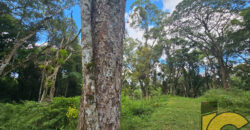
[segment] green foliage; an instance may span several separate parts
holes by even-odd
[[[140,90],[136,89],[133,93],[134,95],[132,96],[136,99],[142,99],[142,92]]]
[[[51,47],[50,50],[53,54],[54,53],[57,51],[55,48]]]
[[[44,65],[40,65],[39,68],[42,69],[44,68]]]
[[[137,0],[133,2],[133,4],[129,8],[134,10],[134,13],[130,14],[131,20],[132,18],[131,26],[140,27],[145,30],[148,31],[149,27],[149,25],[155,24],[156,23],[161,12],[157,7],[155,4],[154,4],[149,0]]]
[[[78,116],[79,111],[75,106],[73,107],[69,106],[68,111],[66,114],[66,116],[70,119],[76,119]]]
[[[51,65],[46,65],[46,71],[48,72],[52,72],[54,69],[55,68]]]
[[[174,96],[167,96],[169,95],[159,96],[146,100],[135,100],[126,96],[122,96],[121,117],[121,130],[139,130],[148,129],[152,130],[169,129],[174,129],[178,130],[184,128],[192,130],[200,129],[201,110],[200,106],[202,101],[218,101],[219,112],[223,112],[228,111],[237,112],[243,115],[248,119],[250,119],[250,113],[249,109],[250,105],[249,101],[250,99],[250,92],[237,89],[231,89],[227,90],[219,89],[214,89],[209,91],[203,96],[199,98],[189,98]],[[39,103],[30,101],[26,101],[21,104],[14,104],[5,103],[7,104],[0,103],[0,113],[1,111],[0,120],[0,130],[11,129],[28,129],[45,130],[60,129],[71,130],[76,129],[77,123],[78,108],[80,99],[80,97],[68,98],[56,97],[50,104],[44,103]],[[247,125],[243,130],[249,129],[249,125]]]
[[[68,54],[67,50],[63,49],[60,49],[59,52],[60,57],[64,59],[68,56]]]
[[[228,110],[235,112],[237,112],[243,114],[245,113],[250,114],[250,101],[249,103],[250,97],[250,92],[248,91],[241,90],[241,89],[232,88],[228,90],[219,89],[215,89],[209,90],[209,91],[205,93],[204,97],[208,99],[208,101],[214,101],[218,102],[218,105],[222,110],[219,111]]]
[[[77,122],[76,122],[79,112],[79,111],[74,105],[73,107],[69,106],[68,111],[66,114],[67,117],[69,121],[70,128],[74,128],[76,126]]]
[[[88,73],[93,73],[94,71],[94,64],[95,63],[91,62],[85,65]]]
[[[1,103],[0,106],[0,112],[2,113],[0,116],[0,122],[1,126],[0,129],[28,129],[33,130],[31,129],[41,130],[58,129],[62,128],[69,129],[75,129],[76,126],[70,126],[70,121],[71,121],[75,124],[77,121],[78,108],[70,106],[79,106],[79,102],[80,98],[79,97],[71,98],[67,98],[57,97],[53,99],[53,100],[50,104],[44,103],[39,103],[30,101],[26,101],[21,104],[11,104],[7,103],[5,104]],[[68,108],[71,107],[70,109]]]
[[[48,88],[50,88],[53,84],[52,79],[51,78],[48,82]]]
[[[231,86],[234,87],[235,87],[246,90],[250,90],[250,85],[249,87],[250,81],[250,77],[249,72],[250,74],[250,68],[248,64],[240,64],[238,65],[233,68],[233,72],[231,73],[233,73],[230,78],[231,78]]]
[[[0,101],[3,102],[7,102],[15,99],[15,93],[18,92],[18,81],[16,79],[9,77],[2,77],[4,78],[0,78],[0,90],[1,88],[0,95]],[[11,93],[5,93],[7,92],[13,92]]]
[[[174,96],[160,96],[158,100],[153,100],[153,102],[149,103],[151,101],[146,101],[147,103],[143,100],[132,100],[128,98],[123,97],[122,100],[122,123],[121,121],[122,130],[129,130],[133,129],[140,130],[161,130],[165,129],[174,130],[179,130],[183,129],[190,130],[196,130],[201,129],[201,102],[206,101],[218,101],[219,112],[237,112],[245,116],[249,121],[250,117],[249,109],[249,105],[250,92],[237,89],[231,89],[227,91],[222,89],[215,89],[209,91],[203,96],[199,98],[189,98]],[[145,110],[152,106],[152,110],[149,115],[145,116],[138,116],[132,114],[131,110],[136,110],[135,108],[139,108],[137,104],[141,104],[142,102],[146,104],[139,109]],[[241,130],[249,130],[250,126],[249,124]],[[132,104],[136,102],[136,105]],[[134,107],[131,109],[129,108]]]
[[[138,126],[143,125],[143,120],[149,119],[151,114],[158,106],[154,104],[157,104],[158,103],[154,100],[133,100],[128,97],[122,97],[122,101],[121,116],[121,125],[122,129],[129,130],[138,128]]]

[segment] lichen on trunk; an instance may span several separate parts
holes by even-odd
[[[96,105],[96,88],[95,83],[93,77],[93,50],[92,35],[91,18],[92,0],[82,0],[81,3],[81,13],[82,35],[81,39],[82,45],[82,66],[83,84],[82,93],[79,112],[78,125],[77,129],[80,130],[95,130],[99,129],[98,119],[98,115]]]
[[[94,130],[98,129],[105,130],[119,130],[120,128],[121,85],[122,59],[124,31],[125,0],[82,0],[81,6],[82,32],[82,43],[83,47],[82,52],[83,84],[82,96],[81,97],[80,112],[78,122],[78,130],[88,130],[86,129]]]
[[[92,24],[93,28],[92,33],[94,37],[93,38],[94,51],[95,75],[97,91],[97,105],[99,125],[101,130],[120,130],[120,121],[121,83],[122,64],[123,56],[123,49],[124,27],[125,1],[126,0],[94,0],[93,5],[93,17]]]

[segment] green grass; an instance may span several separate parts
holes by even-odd
[[[221,89],[216,90],[212,90],[208,91],[205,95],[199,98],[189,98],[174,96],[162,96],[151,104],[158,104],[158,107],[154,108],[153,112],[148,115],[144,117],[140,117],[136,116],[129,118],[135,121],[129,124],[127,122],[122,122],[124,127],[121,128],[124,130],[131,130],[131,128],[138,130],[201,130],[201,102],[206,101],[214,101],[218,102],[218,113],[227,112],[236,112],[246,117],[250,122],[250,92],[234,89],[226,91]],[[237,129],[231,126],[226,126],[221,129],[224,130],[235,130]],[[240,130],[250,130],[250,124]]]
[[[174,130],[198,130],[200,127],[200,101],[196,99],[187,98],[181,97],[168,97],[170,98],[166,99],[165,103],[162,103],[162,106],[152,114],[151,120],[148,120],[148,121],[144,123],[148,125],[145,125],[144,129],[149,129],[162,130],[164,129],[169,130],[167,129]]]
[[[199,99],[186,98],[182,97],[172,96],[161,96],[159,101],[158,99],[158,101],[159,107],[155,109],[154,110],[151,114],[152,115],[145,117],[147,118],[141,119],[141,123],[136,123],[136,126],[134,126],[134,129],[139,130],[199,130],[200,128],[200,118],[201,120],[200,113],[200,104],[201,100]],[[124,128],[124,130],[129,130],[125,128]]]
[[[175,96],[164,95],[155,97],[148,100],[133,100],[127,97],[122,96],[121,126],[122,130],[201,130],[201,102],[206,101],[218,102],[218,112],[236,112],[246,117],[250,122],[250,92],[236,89],[232,89],[227,91],[220,89],[208,91],[205,95],[199,98],[190,98]],[[36,102],[26,101],[21,104],[0,103],[0,130],[19,130],[24,129],[35,130],[70,129],[76,129],[78,108],[79,102],[79,96],[74,98],[55,98],[51,104],[42,103],[42,104]],[[221,130],[234,130],[236,129],[230,126],[226,126]],[[249,124],[241,130],[250,130],[250,125]],[[70,110],[69,107],[75,108]]]

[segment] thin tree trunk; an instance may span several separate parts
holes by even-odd
[[[224,89],[227,89],[228,87],[227,76],[226,67],[225,66],[222,58],[218,58],[219,65],[220,67],[220,71],[222,83]]]
[[[50,77],[52,84],[51,88],[50,89],[50,94],[49,98],[50,97],[49,99],[51,102],[54,97],[55,91],[56,90],[55,86],[58,72],[61,66],[61,64],[57,64],[52,75]],[[68,60],[72,55],[72,53],[70,53],[68,57],[63,61],[65,62],[69,61]],[[57,57],[58,59],[58,54]],[[58,51],[59,53],[59,50]]]
[[[42,100],[41,99],[41,97],[43,85],[45,74],[44,70],[43,68],[42,74],[41,85],[40,83],[39,94],[38,101]]]
[[[67,97],[68,89],[68,84],[66,84],[66,89],[65,90],[64,97]]]
[[[147,83],[145,83],[146,95],[146,99],[149,99],[150,94],[149,85],[149,80],[148,78],[145,82]]]
[[[48,84],[49,80],[47,76],[46,75],[44,80],[43,87],[43,93],[39,102],[43,102],[45,99],[47,95],[48,91],[48,87],[45,87],[49,85]]]
[[[44,73],[46,73],[45,70],[46,67],[48,63],[46,60],[47,60],[47,52],[46,55],[44,63],[44,66],[42,72],[42,77],[39,90],[39,94],[38,101],[41,101],[41,97],[43,86],[44,81],[45,77],[46,74]]]
[[[142,93],[142,97],[145,98],[146,96],[146,89],[144,85],[142,80],[140,78],[139,81]]]
[[[49,98],[51,102],[54,97],[55,89],[55,85],[58,72],[61,66],[62,65],[57,65],[54,70],[53,75],[52,73],[51,80],[52,84],[50,88],[50,95]]]
[[[168,84],[168,80],[166,78],[166,81],[163,81],[162,86],[162,92],[165,96],[168,92],[167,93]]]

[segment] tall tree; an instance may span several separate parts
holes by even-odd
[[[150,90],[149,92],[151,81],[155,84],[156,80],[151,80],[151,78],[157,79],[156,78],[156,71],[154,68],[155,65],[157,60],[157,55],[154,54],[154,46],[156,42],[155,32],[156,32],[158,26],[157,26],[163,13],[158,9],[156,5],[149,0],[137,0],[133,2],[133,4],[129,8],[134,10],[133,11],[130,15],[130,26],[142,29],[144,34],[143,37],[142,41],[137,41],[139,45],[137,48],[136,52],[136,56],[133,57],[134,62],[131,66],[133,69],[133,76],[137,78],[141,88],[143,98],[144,97],[148,97],[150,94]]]
[[[115,129],[120,129],[120,116],[121,86],[122,82],[121,78],[122,70],[122,61],[124,30],[125,0],[114,0],[116,1],[104,0],[101,1],[97,0],[83,0],[81,4],[82,12],[82,29],[83,59],[83,85],[78,126],[78,130],[95,129],[102,129],[106,130]]]
[[[222,0],[185,0],[177,6],[176,11],[172,14],[173,22],[173,26],[177,28],[178,35],[188,39],[194,43],[196,43],[198,48],[205,52],[209,52],[213,57],[215,57],[219,66],[218,69],[220,73],[222,84],[224,88],[228,88],[228,75],[229,69],[227,60],[231,55],[226,48],[227,45],[232,43],[232,40],[228,37],[227,33],[236,31],[236,26],[231,25],[231,20],[235,18],[239,19],[239,11],[243,8],[245,4],[245,0],[237,0],[239,1],[231,0],[226,1]]]
[[[9,16],[10,15],[16,19],[16,24],[18,24],[23,27],[21,28],[17,28],[16,30],[17,34],[12,37],[8,39],[10,45],[7,49],[5,54],[1,57],[0,68],[0,75],[1,77],[4,72],[6,67],[9,66],[15,57],[14,57],[19,49],[20,48],[32,38],[36,37],[36,34],[45,28],[46,28],[46,23],[51,19],[62,16],[64,14],[63,11],[68,8],[72,6],[75,2],[74,0],[70,0],[66,1],[62,0],[50,0],[52,1],[42,0],[33,1],[27,0],[26,1],[20,0],[10,0],[8,1],[4,1],[0,3],[4,8],[0,11],[1,16],[6,14],[3,14],[7,12]],[[9,29],[3,31],[5,32],[9,33]],[[34,45],[34,41],[32,44]],[[2,31],[1,34],[3,33]]]

